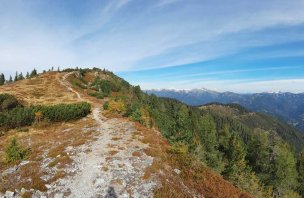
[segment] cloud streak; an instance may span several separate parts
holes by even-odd
[[[221,1],[217,0],[191,0],[187,1],[173,0],[145,1],[134,0],[100,1],[93,0],[87,1],[42,1],[0,0],[0,71],[12,75],[16,70],[24,72],[36,67],[40,70],[58,66],[62,67],[79,66],[89,67],[94,66],[104,67],[129,77],[125,72],[135,72],[154,68],[166,68],[177,65],[194,63],[218,59],[239,54],[238,60],[246,58],[250,60],[257,59],[267,59],[285,56],[287,58],[294,56],[303,57],[302,52],[289,47],[280,51],[258,52],[241,56],[242,51],[262,46],[269,46],[279,43],[298,42],[304,39],[304,2],[300,0],[289,1],[281,0],[260,1],[236,0]],[[182,77],[189,78],[202,75],[232,73],[245,73],[247,62],[237,63],[237,69],[222,63],[214,66],[219,71],[209,71],[214,65],[205,71],[194,70],[183,73]],[[271,65],[267,63],[262,67],[269,68],[282,66]],[[167,76],[171,74],[165,71],[159,76]],[[144,80],[138,83],[143,85],[148,82]],[[291,67],[300,66],[291,64]]]

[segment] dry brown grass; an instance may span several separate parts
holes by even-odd
[[[51,183],[57,181],[59,179],[63,178],[67,175],[66,172],[62,171],[59,171],[47,182]]]
[[[114,185],[123,185],[123,180],[119,179],[115,179],[111,181],[111,184]]]
[[[0,189],[3,193],[7,190],[15,191],[13,190],[17,189],[21,189],[22,187],[26,189],[32,189],[30,188],[36,189],[41,191],[45,191],[46,189],[45,185],[45,181],[40,178],[43,174],[40,169],[39,163],[33,162],[31,162],[21,167],[15,172],[10,175],[7,175],[3,177],[0,181]]]
[[[113,156],[117,154],[119,151],[115,150],[112,150],[108,152],[109,154],[109,155]]]
[[[68,91],[65,87],[61,86],[58,80],[60,78],[64,75],[64,73],[48,72],[49,73],[42,74],[37,77],[31,79],[27,79],[8,84],[0,87],[0,93],[7,93],[11,94],[15,96],[26,104],[50,104],[65,103],[78,102],[77,98],[74,93]]]
[[[30,192],[26,192],[22,194],[21,193],[21,198],[31,198],[32,197],[32,193]]]
[[[111,140],[116,141],[121,140],[123,138],[119,137],[116,136],[111,138],[113,139]]]
[[[106,172],[110,169],[106,166],[103,166],[102,169],[102,170]]]
[[[132,154],[133,157],[141,157],[143,155],[138,151],[134,151]]]

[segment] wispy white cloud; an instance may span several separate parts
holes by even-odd
[[[0,70],[12,74],[15,70],[24,71],[37,67],[41,70],[53,66],[100,66],[116,71],[127,71],[144,69],[154,67],[163,67],[200,61],[236,53],[244,48],[255,46],[294,41],[298,39],[303,39],[303,34],[298,32],[272,33],[255,35],[260,31],[275,27],[285,27],[300,26],[304,21],[304,1],[299,0],[289,1],[281,0],[259,1],[244,1],[232,0],[226,1],[212,0],[192,0],[185,2],[177,0],[147,1],[133,1],[129,0],[111,1],[99,1],[87,3],[83,1],[75,1],[71,5],[61,1],[50,4],[44,1],[18,1],[0,0]]]
[[[155,3],[155,7],[162,7],[167,6],[171,4],[173,4],[181,0],[159,0],[159,1],[156,5]]]

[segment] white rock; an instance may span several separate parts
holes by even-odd
[[[51,189],[53,187],[51,185],[47,184],[45,184],[45,186],[47,189]]]
[[[14,197],[15,193],[16,192],[6,191],[4,197],[5,197],[9,198]]]
[[[31,161],[22,161],[20,164],[20,166],[22,166],[27,164]]]
[[[24,188],[22,188],[21,191],[21,195],[25,193],[26,193],[26,189]]]
[[[100,186],[105,182],[104,179],[100,178],[98,178],[99,179],[96,179],[94,184],[96,185],[94,186]]]
[[[174,171],[176,174],[180,174],[182,172],[178,169],[174,169]]]
[[[54,196],[54,198],[62,198],[63,196],[64,195],[60,193],[56,193]]]

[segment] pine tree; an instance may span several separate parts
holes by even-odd
[[[176,119],[176,126],[179,133],[179,135],[175,138],[177,138],[176,141],[184,141],[189,142],[192,138],[192,134],[189,126],[190,122],[189,115],[189,111],[186,105],[182,105],[177,112]]]
[[[15,76],[14,80],[15,82],[18,81],[18,74],[17,70]]]
[[[303,198],[304,196],[304,149],[299,155],[297,164],[298,176],[298,182],[299,184],[298,191]]]
[[[201,126],[200,138],[204,148],[205,154],[205,158],[208,165],[217,170],[220,172],[222,168],[221,167],[221,159],[220,154],[218,150],[219,145],[217,139],[217,133],[215,124],[214,120],[210,114],[208,114],[202,117]]]
[[[269,132],[260,130],[255,130],[253,134],[250,142],[248,146],[248,154],[247,158],[248,158],[250,164],[255,172],[259,177],[263,183],[267,185],[271,180],[271,175],[270,173],[272,168],[272,162],[270,157],[271,155],[272,150],[270,146],[269,136]]]
[[[29,72],[27,72],[26,77],[28,80],[30,77]]]
[[[9,79],[9,83],[13,82],[12,76],[10,75]]]
[[[23,80],[24,78],[22,72],[21,72],[18,77],[18,80]]]
[[[229,144],[228,149],[226,153],[227,162],[228,162],[223,173],[222,173],[224,177],[242,189],[249,191],[252,189],[252,186],[258,186],[259,181],[257,177],[252,173],[245,159],[246,155],[246,151],[245,146],[241,140],[236,134],[232,133],[232,134],[229,140]]]
[[[288,197],[287,193],[293,190],[297,187],[297,177],[296,162],[295,158],[288,145],[284,143],[279,143],[275,145],[274,149],[275,157],[273,169],[273,177],[271,183],[274,187],[275,191],[278,196],[282,196],[286,195]]]
[[[5,77],[3,73],[1,73],[0,76],[0,85],[4,85],[5,81]]]
[[[30,75],[31,78],[36,76],[37,74],[37,70],[34,68]]]

